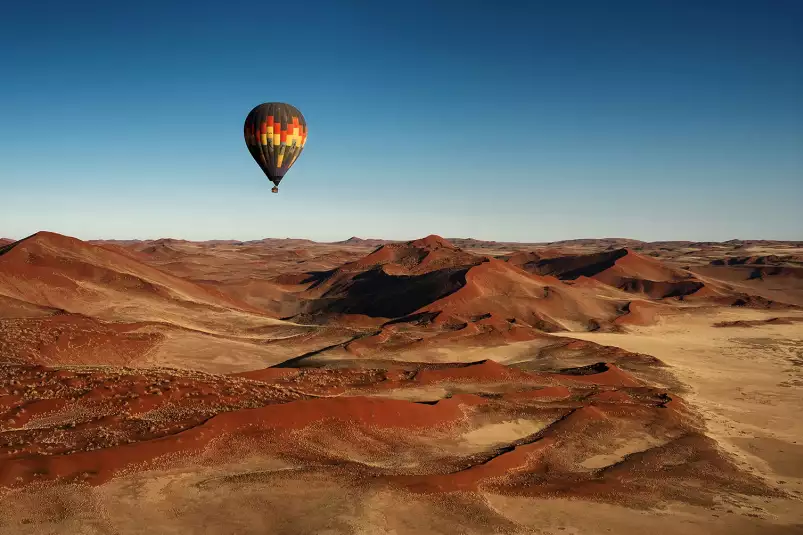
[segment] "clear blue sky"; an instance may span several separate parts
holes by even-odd
[[[650,240],[673,239],[727,240],[733,238],[803,239],[803,3],[797,0],[492,2],[460,1],[192,1],[69,2],[5,2],[0,27],[0,235],[19,238],[44,228],[86,239],[176,237],[191,239],[289,237],[335,240],[356,236],[409,239],[435,233],[443,236],[525,241],[612,236]],[[287,101],[301,109],[310,125],[307,146],[276,194],[245,148],[241,128],[248,110],[264,101]]]

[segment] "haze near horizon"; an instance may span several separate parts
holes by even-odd
[[[173,237],[194,240],[293,237],[335,242],[353,236],[404,240],[433,234],[502,241],[541,242],[584,237],[624,237],[645,240],[801,239],[803,194],[803,6],[795,2],[577,2],[559,5],[512,2],[501,8],[478,2],[410,2],[396,6],[363,2],[312,2],[286,10],[237,1],[225,5],[142,2],[134,5],[81,2],[69,5],[47,1],[6,7],[0,26],[0,47],[7,52],[0,89],[0,186],[4,196],[0,235],[18,239],[44,229],[84,239]],[[302,110],[310,127],[309,142],[276,196],[248,153],[241,135],[244,117],[256,103],[285,100]]]

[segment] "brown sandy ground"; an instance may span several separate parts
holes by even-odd
[[[0,533],[644,533],[795,533],[801,531],[801,398],[801,244],[787,242],[657,243],[612,239],[521,245],[430,237],[405,243],[351,241],[321,245],[300,239],[194,243],[176,240],[92,244],[47,232],[0,247]]]
[[[727,500],[735,506],[753,509],[755,516],[798,526],[797,531],[790,527],[788,533],[801,532],[803,524],[803,425],[799,416],[803,410],[803,324],[803,314],[788,315],[783,322],[773,321],[777,316],[770,312],[740,309],[698,310],[690,309],[673,315],[664,316],[657,325],[634,327],[627,334],[593,333],[573,335],[597,342],[654,355],[670,366],[673,372],[687,387],[684,398],[704,416],[707,433],[748,472],[759,476],[771,486],[784,492],[786,496],[765,501]]]
[[[652,387],[612,364],[566,369],[560,372],[529,372],[488,361],[470,365],[427,365],[414,369],[268,369],[228,377],[165,369],[4,367],[1,481],[4,486],[0,531],[11,533],[129,533],[189,531],[203,526],[213,532],[342,533],[387,532],[548,533],[616,529],[627,534],[676,515],[685,520],[665,533],[740,533],[779,532],[793,518],[774,508],[792,495],[764,477],[741,468],[706,435],[693,408],[661,388]],[[438,401],[416,402],[407,399],[441,391]],[[131,522],[136,514],[146,514],[149,523]],[[592,522],[587,511],[600,511]]]

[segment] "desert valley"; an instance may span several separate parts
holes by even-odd
[[[327,243],[288,239],[194,242],[171,239],[143,241],[87,241],[41,231],[20,241],[0,240],[0,532],[5,533],[545,533],[779,534],[803,532],[803,241],[647,242],[619,239],[528,244],[428,237],[408,242],[358,239]]]

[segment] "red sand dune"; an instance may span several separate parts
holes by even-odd
[[[151,332],[137,332],[143,324],[104,323],[85,316],[73,314],[59,314],[48,317],[20,318],[0,322],[0,353],[6,361],[23,363],[70,364],[95,364],[126,365],[130,364],[160,341],[163,335]]]
[[[298,248],[296,241],[266,240],[249,244],[222,242],[206,245],[176,240],[95,245],[52,233],[40,233],[6,247],[0,257],[0,318],[40,318],[63,313],[82,314],[101,322],[76,319],[68,329],[61,319],[24,324],[19,321],[0,326],[5,332],[42,331],[36,336],[25,336],[5,345],[17,362],[68,363],[100,362],[105,351],[113,363],[136,363],[134,353],[146,354],[160,338],[158,333],[111,328],[103,322],[177,322],[184,327],[245,336],[247,344],[271,333],[247,327],[238,333],[230,328],[231,310],[316,324],[315,330],[329,323],[354,332],[354,336],[339,334],[330,340],[347,340],[342,347],[356,359],[382,358],[386,354],[451,347],[488,347],[538,339],[544,331],[614,329],[654,322],[659,314],[672,310],[672,302],[657,302],[671,294],[695,304],[706,303],[729,306],[778,307],[796,295],[793,283],[782,296],[758,279],[737,287],[738,279],[726,283],[706,278],[706,284],[687,296],[682,288],[702,285],[692,274],[624,249],[584,255],[560,255],[559,251],[522,252],[507,256],[507,262],[467,252],[436,235],[404,243],[387,243],[361,258],[357,248],[343,256],[330,246],[325,247],[322,262],[359,257],[330,270],[274,276],[248,276],[248,271],[230,274],[227,266],[242,255],[261,266],[269,257],[280,263],[319,261],[321,254]],[[208,270],[192,281],[166,272],[154,265],[192,271],[199,262]],[[177,254],[167,263],[140,251],[158,247]],[[325,346],[324,336],[306,346],[313,351]],[[291,343],[278,338],[261,342],[277,347]],[[705,269],[741,269],[745,266],[709,266]],[[630,298],[620,290],[641,293],[639,300]],[[526,270],[549,271],[557,276],[532,274]],[[288,333],[296,344],[301,333]],[[767,269],[794,269],[767,265]],[[212,313],[223,313],[219,322]]]
[[[442,317],[470,317],[485,314],[515,319],[533,327],[546,331],[563,330],[567,321],[582,325],[613,320],[618,314],[616,301],[602,299],[564,284],[553,278],[533,275],[497,259],[486,259],[482,263],[468,270],[465,276],[466,284],[458,290],[420,309],[415,312],[439,312]]]
[[[360,271],[377,266],[387,266],[395,274],[421,274],[430,272],[434,270],[455,267],[460,267],[478,262],[479,258],[472,254],[461,250],[439,236],[432,235],[424,238],[405,243],[394,243],[382,245],[370,254],[354,262],[342,266],[341,271]]]
[[[515,442],[497,453],[478,460],[460,469],[444,473],[396,476],[393,481],[414,491],[424,493],[487,490],[501,492],[505,494],[606,500],[644,507],[661,498],[670,498],[711,506],[716,500],[713,495],[695,490],[724,484],[734,491],[752,494],[760,484],[754,476],[743,473],[723,459],[712,440],[687,428],[682,431],[676,414],[646,404],[629,402],[588,405],[567,411],[564,416],[541,432]],[[610,465],[597,468],[583,466],[585,462],[594,460],[596,455],[608,455],[619,447],[609,433],[625,429],[637,435],[650,427],[662,438],[660,445],[624,456],[619,460],[613,454]],[[661,474],[659,479],[653,479],[646,474]],[[681,481],[691,483],[691,487],[683,485]]]
[[[447,474],[443,474],[420,476],[405,476],[394,479],[397,483],[408,486],[411,490],[419,492],[440,492],[477,491],[483,483],[505,478],[517,472],[527,471],[538,468],[537,458],[545,450],[555,446],[555,439],[545,438],[536,442],[515,447],[510,451],[491,459],[485,463],[474,465],[464,470]]]
[[[532,327],[490,314],[478,316],[465,321],[457,317],[446,317],[436,313],[410,317],[405,321],[381,326],[376,334],[359,338],[346,344],[344,348],[354,355],[363,357],[397,351],[412,352],[426,348],[447,347],[489,347],[535,339],[544,335]],[[368,322],[360,322],[366,326]],[[344,323],[340,318],[339,323]]]
[[[628,373],[611,363],[601,363],[573,370],[568,373],[555,374],[549,375],[554,379],[561,384],[568,385],[586,384],[591,385],[601,385],[623,387],[636,387],[642,384]]]
[[[284,285],[275,281],[256,278],[227,280],[223,283],[216,281],[199,281],[200,285],[206,288],[211,288],[232,298],[239,303],[247,303],[249,307],[253,308],[277,318],[284,317],[289,317],[297,314],[300,308],[298,300]]]
[[[540,261],[543,257],[541,252],[531,251],[516,251],[514,253],[500,257],[501,260],[504,260],[512,265],[528,271],[527,266],[532,264],[533,265]]]
[[[114,304],[109,294],[118,294],[121,304],[134,297],[147,300],[169,301],[180,306],[203,306],[237,308],[244,310],[253,310],[251,306],[239,302],[217,291],[209,289],[165,273],[125,255],[69,237],[47,232],[41,232],[8,246],[0,255],[0,294],[37,305],[58,308],[77,313],[99,313],[99,308]],[[146,319],[149,315],[147,309],[134,312]]]
[[[21,453],[18,441],[9,449],[0,447],[0,485],[13,486],[31,481],[52,479],[85,481],[97,484],[106,481],[124,469],[178,452],[197,454],[213,441],[221,437],[241,434],[280,433],[304,428],[324,421],[328,426],[345,424],[368,427],[431,430],[466,418],[466,408],[488,403],[482,397],[461,395],[431,405],[391,399],[359,397],[327,398],[295,401],[221,413],[206,421],[179,425],[177,432],[171,433],[164,423],[147,426],[145,430],[131,429],[134,435],[113,446],[95,449],[92,444],[73,444],[67,453],[59,452],[58,441],[49,447],[50,451],[32,455]],[[165,377],[122,376],[134,381],[125,386],[124,395],[136,388],[134,397],[112,398],[113,392],[99,398],[128,399],[126,411],[134,415],[152,412],[160,405],[171,402],[165,395],[153,396],[147,409],[136,409],[146,392],[164,392]],[[199,397],[237,388],[242,392],[242,383],[220,384],[206,388],[195,379],[168,379],[168,384],[173,385],[173,392],[185,395],[174,399],[199,404]],[[87,380],[72,373],[53,372],[44,368],[33,368],[34,377],[51,376],[55,382],[77,381],[76,386]],[[57,411],[65,407],[67,400],[56,398],[39,408],[29,403],[25,405],[27,419],[32,414]],[[101,423],[110,429],[127,427],[126,417],[110,415],[88,424],[95,425]],[[263,391],[275,393],[280,401],[292,395],[274,387],[264,387]],[[85,424],[72,424],[67,429],[75,429],[76,438],[84,435]],[[22,422],[17,418],[12,425],[18,425]],[[220,399],[209,408],[214,410]],[[248,402],[239,398],[239,403]]]
[[[386,321],[405,322],[407,317],[415,324],[421,315],[431,316],[429,331],[436,327],[450,331],[436,336],[403,336],[394,331],[356,341],[349,346],[355,353],[364,356],[380,350],[399,350],[403,345],[454,342],[476,345],[526,339],[531,336],[520,326],[547,331],[611,329],[619,326],[651,323],[665,308],[651,306],[647,300],[631,301],[621,291],[640,294],[644,299],[686,298],[692,296],[696,301],[709,299],[729,305],[765,306],[754,299],[743,300],[743,295],[716,283],[712,288],[688,271],[665,265],[658,260],[623,249],[590,254],[566,256],[555,250],[516,253],[506,256],[506,262],[466,252],[436,235],[410,242],[384,244],[366,256],[328,271],[281,276],[276,281],[282,289],[265,288],[271,302],[261,305],[277,315],[303,322],[324,323],[334,322],[359,328],[377,327]],[[513,329],[498,322],[489,331],[480,332],[473,318],[490,315],[499,320],[516,323],[519,328]]]
[[[431,236],[422,240],[407,243],[383,245],[368,255],[327,273],[313,274],[306,280],[313,283],[301,296],[307,303],[307,313],[315,315],[347,314],[386,318],[398,318],[412,313],[417,309],[453,291],[464,284],[464,274],[470,266],[480,263],[482,259],[453,247],[441,238]]]
[[[643,387],[643,383],[629,373],[614,364],[600,362],[591,365],[564,369],[558,372],[533,372],[503,365],[491,360],[466,364],[450,363],[407,363],[413,371],[338,368],[334,369],[320,368],[306,368],[303,373],[287,368],[272,368],[241,373],[236,375],[272,384],[297,387],[308,393],[318,395],[340,395],[375,386],[381,390],[389,390],[423,386],[468,384],[489,386],[506,384],[528,389],[525,393],[518,394],[510,399],[535,399],[540,397],[567,396],[570,388],[604,387],[627,388]],[[542,389],[528,393],[533,388]]]
[[[56,422],[54,427],[31,426],[15,433],[0,433],[0,485],[14,486],[31,481],[59,480],[101,483],[123,471],[165,462],[170,455],[174,464],[209,451],[210,445],[248,436],[250,441],[261,436],[269,442],[253,442],[253,448],[271,448],[288,453],[293,444],[286,432],[316,428],[334,428],[345,425],[361,429],[404,429],[411,433],[433,434],[438,428],[447,433],[456,425],[469,427],[474,409],[499,403],[477,395],[457,394],[433,404],[360,396],[357,392],[390,382],[393,389],[448,382],[480,384],[512,381],[523,386],[541,381],[547,375],[529,374],[488,361],[473,365],[420,370],[410,379],[405,373],[376,370],[270,370],[227,377],[166,370],[131,370],[107,368],[91,371],[61,370],[39,366],[0,366],[0,431],[46,419]],[[503,403],[542,403],[565,399],[574,392],[560,386],[505,395]],[[586,391],[587,384],[576,379],[594,377],[594,369],[582,376],[574,369],[569,375],[551,374]],[[347,385],[350,397],[326,395],[318,399],[302,399],[342,390],[339,385]],[[613,404],[617,397],[593,395],[589,402]],[[585,413],[595,419],[598,410],[589,407],[571,415],[575,421]],[[94,439],[90,431],[102,427],[110,432]],[[165,419],[159,416],[167,413],[184,414],[183,419]],[[487,466],[509,466],[510,456]],[[476,469],[483,477],[468,477],[475,482],[486,477],[487,468]],[[642,402],[655,406],[654,394],[649,394]],[[608,375],[616,369],[610,366],[598,376]],[[627,396],[628,403],[639,402]]]
[[[803,263],[784,262],[778,265],[768,264],[730,264],[695,266],[690,269],[700,277],[716,281],[720,304],[728,304],[726,298],[732,297],[732,304],[763,307],[784,305],[803,306]],[[754,302],[756,298],[761,298],[767,302]]]
[[[17,299],[0,294],[0,320],[18,318],[45,317],[64,312],[58,308],[42,306]]]
[[[491,360],[487,360],[480,363],[467,366],[433,369],[423,369],[416,374],[414,380],[421,384],[436,384],[442,382],[478,382],[482,383],[495,382],[515,382],[516,384],[541,383],[537,375],[510,368]]]
[[[528,271],[542,275],[552,275],[562,280],[574,280],[580,277],[589,277],[608,285],[630,292],[639,293],[655,298],[671,297],[685,295],[696,292],[705,285],[697,279],[691,273],[664,265],[660,261],[637,254],[627,249],[616,250],[582,255],[554,257],[525,263],[523,267]]]
[[[554,278],[530,274],[510,264],[491,258],[477,256],[458,249],[439,237],[431,236],[422,240],[401,244],[384,245],[365,257],[331,272],[287,281],[294,282],[311,281],[311,286],[301,294],[306,301],[305,311],[298,319],[302,321],[322,318],[326,321],[337,315],[348,314],[390,319],[425,313],[437,314],[434,325],[470,323],[472,318],[486,315],[515,321],[522,325],[550,331],[564,329],[570,324],[577,328],[596,328],[602,323],[608,323],[620,314],[625,301],[601,300],[590,291],[574,288]]]

